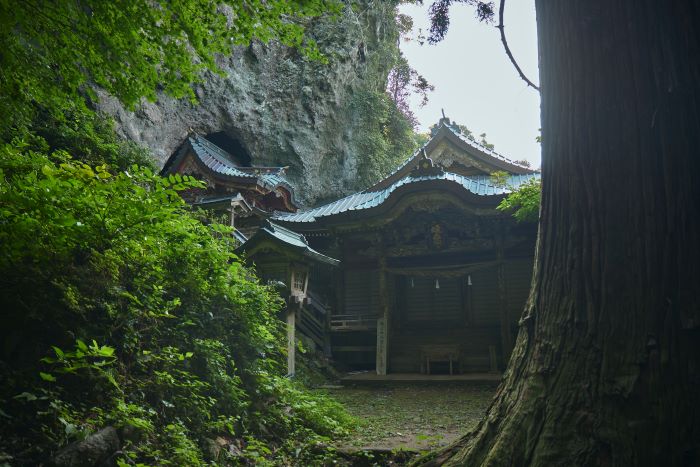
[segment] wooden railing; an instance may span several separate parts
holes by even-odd
[[[325,326],[313,313],[306,309],[302,309],[299,321],[297,321],[297,326],[302,333],[309,337],[323,350],[324,345],[324,334]]]
[[[331,331],[359,331],[376,329],[377,316],[373,314],[373,315],[331,315],[330,325]]]
[[[297,322],[297,326],[301,332],[313,340],[320,349],[325,349],[327,342],[327,337],[326,324],[330,310],[328,305],[324,303],[320,297],[311,291],[307,291],[306,306],[303,307]]]

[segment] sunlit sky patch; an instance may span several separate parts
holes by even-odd
[[[494,24],[479,23],[475,17],[473,7],[457,4],[452,7],[450,29],[444,41],[432,46],[426,42],[421,46],[417,40],[402,43],[401,48],[411,65],[436,88],[429,96],[430,102],[424,107],[419,107],[419,97],[413,97],[412,107],[420,123],[419,131],[425,131],[440,118],[442,108],[449,118],[468,127],[476,135],[487,133],[487,141],[495,145],[495,150],[514,160],[528,159],[534,169],[540,166],[540,147],[535,139],[539,134],[540,123],[539,110],[539,94],[522,81],[507,56],[501,43],[499,33]],[[509,46],[522,69],[533,82],[538,83],[536,27],[534,0],[511,0],[506,3],[504,24]],[[420,28],[426,36],[429,28],[427,9],[432,2],[426,0],[424,5],[402,5],[399,10],[414,17],[414,38]]]

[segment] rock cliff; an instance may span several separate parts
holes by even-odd
[[[298,198],[305,204],[313,204],[321,200],[340,196],[358,188],[359,139],[367,109],[353,105],[353,95],[364,92],[382,92],[386,85],[386,78],[397,51],[397,34],[394,16],[395,1],[366,1],[353,8],[347,7],[338,19],[316,19],[307,28],[329,60],[327,64],[308,61],[296,51],[274,43],[264,44],[258,43],[236,49],[231,56],[220,58],[219,65],[224,74],[209,73],[203,83],[196,85],[197,104],[164,96],[154,103],[145,103],[133,113],[125,109],[115,100],[103,94],[99,108],[116,118],[118,132],[125,137],[149,147],[162,165],[192,130],[204,135],[214,134],[224,142],[228,141],[244,160],[249,157],[254,166],[289,166],[288,177],[297,190]]]

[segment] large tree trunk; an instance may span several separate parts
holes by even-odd
[[[700,2],[668,0],[536,0],[541,63],[543,159],[543,191],[538,244],[532,288],[508,370],[487,415],[475,431],[427,462],[434,465],[700,465],[700,46]]]

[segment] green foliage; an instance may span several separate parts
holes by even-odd
[[[426,105],[428,101],[428,93],[434,91],[434,86],[428,82],[426,78],[419,74],[415,69],[411,67],[407,60],[399,50],[395,65],[390,72],[388,76],[388,80],[387,91],[397,107],[414,127],[418,124],[417,120],[413,112],[410,108],[409,101],[411,95],[417,95],[421,97],[420,107]],[[397,19],[401,18],[400,14]]]
[[[493,185],[497,187],[503,187],[501,188],[507,187],[509,175],[508,172],[502,171],[496,171],[490,174],[490,180]]]
[[[135,164],[148,167],[154,169],[153,160],[149,151],[133,142],[119,138],[114,131],[113,121],[103,115],[75,106],[72,110],[68,111],[59,118],[55,118],[46,111],[38,112],[31,124],[32,133],[25,134],[24,139],[28,144],[28,148],[41,152],[69,151],[74,159],[93,165],[106,164],[115,170],[124,170]]]
[[[487,141],[486,136],[487,136],[486,133],[483,133],[479,135],[480,139],[479,142],[480,144],[488,149],[494,149],[495,146]]]
[[[361,187],[365,187],[377,181],[387,174],[412,153],[416,146],[413,137],[413,128],[411,123],[397,107],[395,103],[387,93],[383,91],[364,90],[356,93],[353,97],[352,107],[355,114],[362,117],[357,120],[355,145],[360,158],[358,166],[358,183]]]
[[[3,52],[0,56],[0,112],[3,116],[0,135],[6,143],[14,132],[30,126],[39,112],[46,112],[59,122],[72,112],[82,113],[86,108],[86,99],[95,99],[94,84],[133,108],[143,97],[154,101],[159,90],[176,97],[195,99],[191,84],[201,79],[204,70],[217,70],[216,55],[229,53],[233,45],[248,44],[254,37],[264,41],[275,39],[287,45],[301,48],[310,59],[322,59],[315,42],[305,39],[303,20],[340,9],[334,0],[309,0],[301,2],[289,0],[255,1],[246,2],[217,0],[159,1],[142,0],[86,1],[70,0],[58,2],[0,0],[0,42]]]
[[[109,424],[117,428],[122,439],[123,464],[174,465],[232,464],[244,463],[248,445],[264,445],[268,451],[255,451],[267,459],[295,457],[306,446],[343,433],[349,420],[337,403],[307,393],[299,385],[282,377],[284,365],[282,322],[276,316],[282,303],[277,294],[257,281],[232,252],[230,229],[220,225],[203,225],[182,201],[178,191],[201,187],[203,183],[186,176],[157,177],[150,169],[132,165],[128,171],[113,173],[104,165],[94,167],[74,160],[64,151],[54,151],[50,157],[19,141],[0,147],[0,282],[1,286],[0,347],[0,416],[8,422],[0,424],[0,454],[19,464],[37,464],[50,458],[52,452]],[[242,447],[235,458],[225,448],[214,454],[209,444],[219,437]]]
[[[429,15],[431,24],[427,41],[431,44],[435,44],[443,40],[447,33],[450,24],[449,15],[449,10],[452,3],[465,3],[475,8],[475,15],[480,21],[488,23],[492,22],[495,15],[494,3],[490,1],[474,0],[434,0],[429,9]]]
[[[74,351],[64,351],[58,347],[52,346],[56,357],[45,357],[41,359],[42,362],[50,364],[53,368],[53,374],[41,372],[39,374],[43,380],[53,382],[57,381],[54,373],[67,374],[75,374],[79,371],[83,371],[94,372],[95,374],[90,375],[91,379],[96,379],[96,375],[102,376],[117,388],[119,387],[114,377],[113,370],[109,367],[116,362],[115,349],[107,346],[99,346],[94,339],[89,347],[81,339],[76,339],[76,346]]]
[[[522,185],[516,190],[503,199],[497,208],[502,211],[509,212],[515,217],[518,222],[536,222],[539,217],[539,213],[541,194],[541,181],[538,179],[532,179]]]
[[[413,130],[415,121],[408,105],[408,95],[415,92],[424,96],[433,88],[417,72],[410,67],[400,52],[398,42],[402,29],[410,26],[405,23],[407,19],[396,13],[397,2],[388,2],[387,8],[394,9],[393,21],[382,24],[383,39],[372,45],[375,52],[367,57],[368,62],[366,74],[375,79],[366,79],[364,86],[354,92],[350,107],[354,120],[353,136],[354,148],[359,157],[358,167],[357,188],[365,188],[389,173],[418,147]]]

